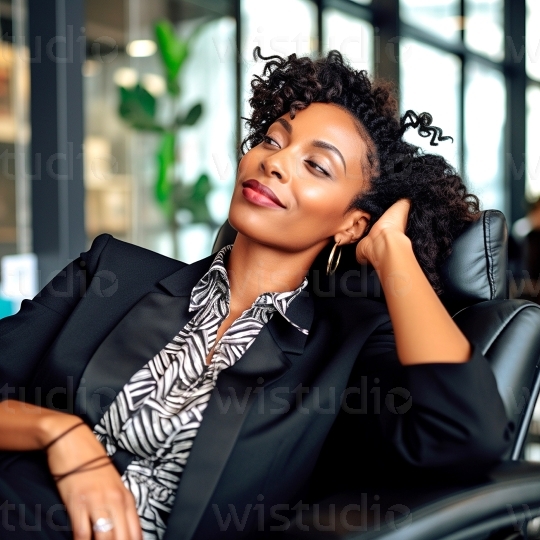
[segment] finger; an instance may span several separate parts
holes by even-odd
[[[364,240],[362,240],[357,244],[355,252],[357,262],[361,264],[364,264],[368,262],[368,260],[365,255],[364,252]]]
[[[410,210],[411,206],[411,200],[406,198],[402,198],[397,201],[390,207],[391,211],[391,213],[394,213],[400,215],[407,215]]]
[[[82,502],[71,506],[67,507],[68,514],[70,519],[73,533],[73,540],[91,540],[92,536],[92,532],[89,514],[85,506]]]
[[[409,198],[402,198],[401,200],[400,198],[398,202],[403,202],[401,203],[405,204],[410,207],[411,205],[411,199]]]
[[[93,504],[90,511],[90,515],[92,526],[94,540],[116,540],[116,538],[121,538],[117,535],[118,525],[108,505],[101,504],[97,505]],[[124,536],[122,540],[126,537]]]
[[[358,244],[355,253],[357,262],[360,264],[371,264],[376,270],[379,264],[379,260],[374,258],[369,254],[370,252],[366,246],[369,244],[367,238],[365,241],[363,240]]]
[[[124,505],[120,507],[114,507],[111,511],[111,515],[114,525],[114,529],[110,532],[114,532],[113,537],[116,540],[131,540],[134,538],[130,533],[126,513],[126,509]]]
[[[404,211],[408,214],[412,205],[412,203],[410,199],[406,198],[402,199],[400,201],[404,207],[405,210]]]

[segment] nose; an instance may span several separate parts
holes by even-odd
[[[288,170],[289,168],[286,162],[286,157],[281,150],[280,152],[276,152],[261,159],[260,166],[261,170],[268,176],[275,176],[280,182],[287,182],[289,177]]]

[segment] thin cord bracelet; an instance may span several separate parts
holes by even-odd
[[[108,456],[100,456],[91,460],[90,460],[75,468],[70,471],[57,475],[53,475],[53,479],[57,482],[66,477],[73,474],[80,472],[85,472],[89,470],[92,470],[112,464]],[[86,466],[101,460],[107,459],[108,463],[103,464],[93,467],[85,468]]]
[[[68,476],[72,474],[75,474],[89,471],[94,470],[108,466],[114,464],[111,462],[107,463],[106,463],[99,465],[97,465],[93,467],[89,467],[85,469],[72,471],[68,473],[54,477],[53,476],[53,480],[57,483],[59,482]]]
[[[63,433],[51,441],[46,445],[43,447],[43,451],[47,451],[51,446],[63,437],[76,428],[86,423],[82,421],[78,423],[71,427]]]

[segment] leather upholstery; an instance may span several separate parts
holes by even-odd
[[[215,253],[221,249],[221,248],[234,242],[237,232],[230,224],[227,219],[223,224],[218,231],[217,235],[212,248],[212,253]]]
[[[464,231],[454,240],[451,254],[442,265],[441,272],[442,283],[445,291],[441,299],[452,314],[464,307],[481,301],[507,298],[507,252],[508,238],[505,218],[501,211],[493,210],[485,210],[478,220],[468,225]]]
[[[524,300],[510,300],[498,299],[476,303],[462,310],[454,316],[454,320],[469,340],[480,345],[482,352],[491,363],[508,418],[513,422],[515,429],[506,435],[513,440],[513,447],[507,458],[516,459],[520,457],[538,394],[539,373],[538,364],[540,357],[540,305]]]

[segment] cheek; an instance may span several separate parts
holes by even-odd
[[[259,160],[257,158],[257,152],[258,148],[256,147],[242,156],[238,164],[237,171],[237,177],[244,174],[249,170],[253,172],[257,168],[257,164]]]
[[[305,219],[321,220],[322,219],[330,221],[329,225],[333,225],[333,222],[342,218],[346,207],[345,201],[347,196],[342,190],[335,188],[337,186],[326,184],[324,180],[317,182],[306,183],[296,197],[299,213]]]
[[[246,157],[244,156],[239,162],[237,167],[235,181],[235,186],[237,183],[239,178],[243,175],[246,168]]]

